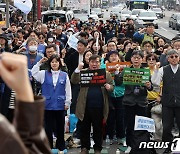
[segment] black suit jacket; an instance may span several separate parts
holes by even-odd
[[[65,62],[68,68],[69,73],[69,77],[71,77],[71,76],[74,71],[78,66],[79,60],[79,54],[76,50],[76,52],[74,52],[66,58],[65,57]]]

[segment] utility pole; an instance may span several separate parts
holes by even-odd
[[[37,0],[37,19],[40,20],[41,18],[41,0]]]
[[[6,27],[9,28],[9,21],[10,17],[9,12],[9,0],[6,0]]]

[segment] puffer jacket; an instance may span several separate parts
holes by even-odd
[[[17,101],[16,104],[14,123],[14,125],[10,124],[7,120],[3,115],[0,115],[0,144],[1,142],[0,150],[0,154],[49,154],[51,153],[47,138],[45,132],[43,128],[43,121],[44,107],[44,103],[45,99],[44,98],[39,96],[40,97],[35,97],[35,101],[34,103],[30,103]]]

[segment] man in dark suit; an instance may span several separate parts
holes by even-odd
[[[65,60],[64,58],[66,64],[68,68],[69,74],[70,79],[72,74],[78,66],[79,64],[83,62],[83,55],[86,50],[88,43],[86,40],[83,39],[79,40],[77,44],[78,44],[77,47],[77,51],[76,51],[71,54],[66,58],[65,56]],[[80,85],[78,84],[72,84],[71,82],[72,92],[72,104],[71,102],[70,112],[71,114],[75,114],[75,112],[77,101],[78,93],[79,95]],[[76,136],[78,140],[77,142],[81,141],[80,140],[79,137],[80,139],[80,121],[78,121],[76,128],[77,128],[76,131]]]
[[[65,56],[65,62],[68,68],[69,72],[69,74],[70,78],[72,74],[79,64],[79,63],[83,62],[83,55],[87,47],[88,43],[86,40],[82,39],[78,41],[77,46],[77,52],[74,52],[66,58]]]

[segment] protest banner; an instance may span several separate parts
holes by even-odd
[[[77,45],[78,39],[73,35],[71,35],[68,40],[67,44],[72,48],[76,50],[77,50]]]
[[[153,119],[147,117],[141,116],[135,116],[135,121],[134,130],[147,130],[149,132],[155,132],[155,123]]]
[[[134,68],[126,68],[128,67],[124,68],[123,83],[123,84],[130,85],[144,85],[148,80],[149,82],[150,75],[150,71],[149,69],[139,68],[140,69]]]
[[[106,63],[106,70],[112,74],[113,77],[116,70],[116,65],[118,64],[120,67],[119,72],[123,72],[121,71],[126,67],[132,66],[131,65],[131,63],[129,62],[115,62],[109,63],[110,62]]]
[[[97,70],[84,70],[80,72],[80,81],[81,87],[97,86],[104,86],[104,85],[106,82],[106,73],[105,69],[99,69]]]

